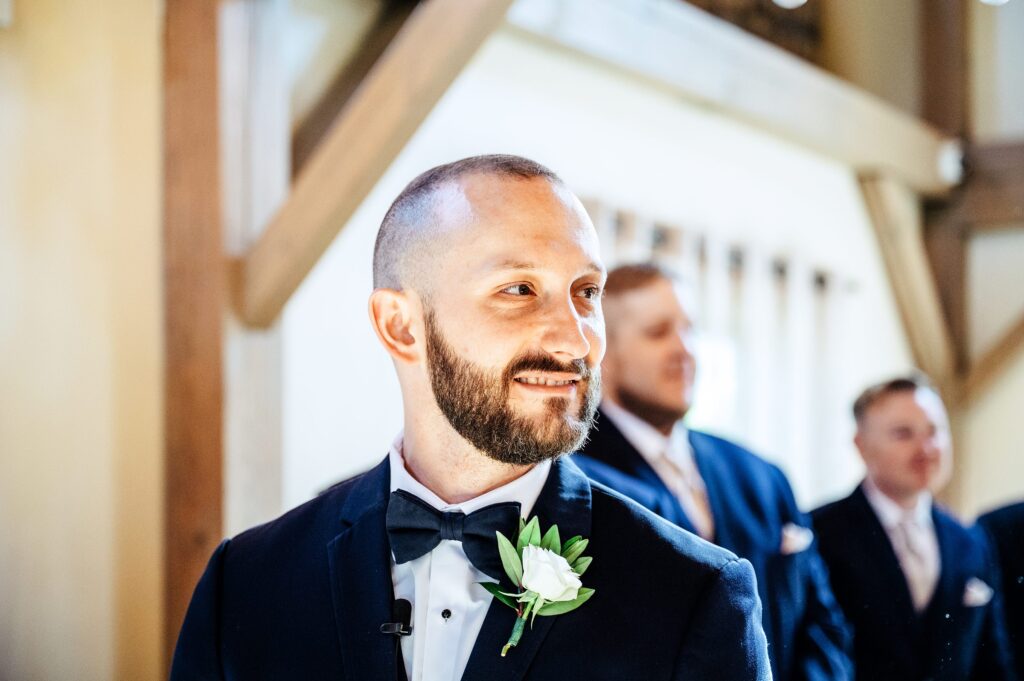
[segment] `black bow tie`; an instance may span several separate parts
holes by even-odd
[[[496,532],[500,531],[511,540],[518,525],[521,505],[517,502],[506,502],[487,506],[467,515],[461,512],[444,512],[438,511],[416,496],[403,490],[396,490],[391,495],[387,509],[386,524],[391,548],[397,564],[406,563],[430,552],[443,540],[460,541],[467,557],[477,569],[500,581],[504,572],[497,547]]]

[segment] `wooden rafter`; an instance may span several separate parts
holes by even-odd
[[[972,365],[964,383],[964,397],[969,400],[976,399],[1002,373],[1011,365],[1013,361],[1024,349],[1024,314],[1022,314],[1015,324],[987,351]]]
[[[418,5],[350,99],[295,181],[291,195],[237,270],[236,292],[240,315],[250,325],[262,327],[273,323],[290,297],[430,111],[489,34],[500,24],[512,0],[430,0]]]
[[[292,173],[296,176],[327,133],[340,112],[402,27],[417,4],[417,0],[387,0],[382,6],[373,24],[364,35],[354,54],[339,72],[311,110],[303,119],[292,136]]]
[[[648,3],[640,13],[631,4],[606,0],[519,0],[508,15],[510,24],[535,38],[641,77],[695,103],[845,163],[861,174],[891,176],[923,195],[942,196],[960,181],[960,143],[917,119],[806,62],[684,2]],[[608,26],[614,26],[619,39],[607,40]],[[799,96],[783,96],[779,93],[799,93]]]
[[[862,177],[861,187],[870,218],[875,231],[886,268],[916,364],[933,378],[948,396],[952,391],[955,374],[953,346],[943,316],[927,256],[922,231],[922,220],[916,195],[898,181],[883,177]]]
[[[193,589],[208,558],[221,537],[222,461],[222,365],[223,263],[218,146],[218,57],[217,4],[204,0],[176,0],[165,7],[163,42],[164,159],[163,204],[165,299],[165,478],[164,565],[165,569],[164,614],[165,651],[171,651]]]
[[[965,0],[920,0],[921,27],[920,32],[922,76],[922,117],[946,135],[964,138],[967,126],[967,98],[968,75],[966,40],[967,10]]]

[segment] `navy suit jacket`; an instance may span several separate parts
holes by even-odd
[[[988,533],[997,563],[996,569],[1000,572],[1002,578],[1004,611],[1010,651],[1015,658],[1015,667],[1018,678],[1024,680],[1024,502],[993,511],[978,518],[978,524]]]
[[[852,678],[848,629],[828,585],[827,573],[814,545],[799,553],[784,555],[780,551],[783,526],[790,522],[807,528],[811,523],[799,510],[784,474],[776,467],[735,444],[701,432],[690,431],[690,441],[698,469],[705,483],[715,526],[714,542],[751,562],[756,573],[760,598],[763,605],[763,620],[775,681],[839,681]],[[589,442],[573,460],[593,479],[629,496],[654,512],[689,531],[696,532],[676,498],[642,456],[614,424],[600,413]]]
[[[1000,609],[999,585],[988,561],[988,549],[978,533],[971,532],[942,510],[934,507],[932,516],[938,539],[941,567],[939,580],[931,603],[920,616],[915,612],[906,579],[884,528],[859,486],[850,496],[811,512],[822,556],[829,567],[834,593],[853,626],[855,670],[858,678],[876,681],[1001,681],[1014,678],[1009,666]],[[987,605],[971,606],[964,604],[965,586],[971,578],[978,578],[997,591]]]
[[[747,681],[769,679],[769,665],[752,569],[745,560],[683,532],[605,487],[591,483],[569,459],[556,460],[533,511],[545,524],[556,523],[564,537],[580,534],[591,539],[587,552],[594,560],[582,581],[597,591],[587,603],[571,613],[539,618],[505,659],[499,654],[514,625],[514,611],[496,600],[491,604],[464,674],[465,680],[673,679]],[[393,598],[390,549],[384,520],[390,491],[387,460],[367,473],[344,482],[272,522],[225,541],[214,554],[197,587],[180,634],[171,672],[171,681],[288,679],[361,681],[397,679],[394,638],[380,633],[380,625],[390,620]]]

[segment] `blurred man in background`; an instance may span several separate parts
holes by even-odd
[[[985,514],[978,519],[978,523],[987,533],[993,547],[993,555],[997,562],[997,569],[1001,575],[1003,601],[1006,626],[1010,650],[1015,662],[1015,670],[1019,679],[1024,679],[1024,501]]]
[[[621,266],[609,274],[604,298],[608,345],[603,365],[603,398],[590,440],[575,460],[591,477],[631,497],[672,522],[751,561],[756,572],[774,677],[777,681],[850,679],[847,630],[829,587],[826,574],[804,515],[799,511],[787,480],[780,470],[732,442],[688,429],[681,423],[692,402],[695,362],[690,343],[692,324],[677,281],[653,264]]]
[[[852,408],[857,426],[855,442],[866,466],[866,479],[847,497],[812,512],[822,557],[828,565],[834,593],[853,627],[856,678],[874,681],[922,681],[929,678],[950,681],[999,681],[1013,678],[1001,620],[999,585],[987,558],[987,544],[934,504],[931,496],[950,479],[952,448],[947,414],[939,395],[920,377],[898,378],[866,389]]]

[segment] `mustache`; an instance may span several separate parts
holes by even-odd
[[[582,380],[588,381],[593,377],[594,369],[588,366],[583,359],[576,359],[569,362],[561,362],[549,355],[537,352],[525,354],[513,360],[505,369],[504,376],[506,385],[516,374],[526,371],[534,371],[558,373],[574,373],[580,375]]]

